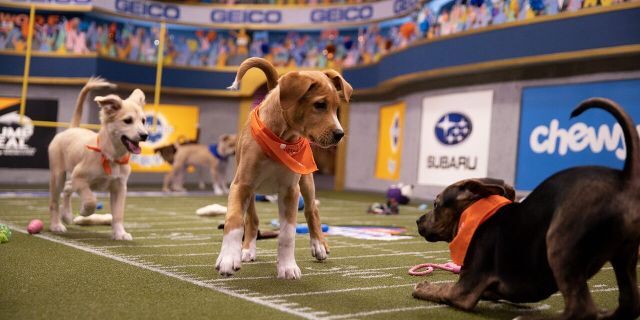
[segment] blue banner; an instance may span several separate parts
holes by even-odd
[[[626,150],[621,129],[613,117],[603,110],[590,110],[571,120],[570,113],[582,101],[591,97],[604,97],[617,102],[629,113],[636,123],[640,123],[640,80],[626,80],[568,85],[525,88],[523,91],[516,177],[515,185],[518,190],[532,190],[542,181],[557,172],[570,167],[588,165],[599,165],[621,169],[626,155]]]

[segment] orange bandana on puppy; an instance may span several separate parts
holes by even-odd
[[[462,266],[468,247],[475,232],[478,227],[498,211],[502,207],[508,204],[512,203],[512,201],[499,195],[492,195],[477,201],[467,208],[462,214],[459,221],[457,234],[453,240],[449,245],[452,261],[458,265]]]
[[[101,160],[104,172],[108,175],[112,175],[112,170],[110,164],[110,160],[109,160],[98,146],[99,144],[99,139],[97,136],[96,142],[96,146],[85,145],[90,150],[101,153]],[[121,165],[128,164],[130,156],[128,153],[120,159],[114,160],[112,161],[114,162]]]
[[[306,138],[300,137],[296,142],[288,142],[281,139],[268,129],[260,119],[258,111],[259,107],[255,107],[250,116],[250,123],[252,136],[258,143],[265,154],[272,159],[281,163],[294,172],[300,174],[308,174],[317,170],[309,142]]]

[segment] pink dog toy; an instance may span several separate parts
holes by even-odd
[[[435,269],[439,269],[452,272],[459,275],[461,267],[452,262],[449,262],[444,264],[436,264],[430,263],[420,264],[413,267],[408,270],[408,273],[413,276],[421,276],[426,275],[432,273]],[[422,269],[426,269],[422,271],[418,271]]]

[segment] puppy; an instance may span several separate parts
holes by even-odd
[[[335,71],[296,71],[287,73],[278,80],[277,71],[269,62],[260,58],[251,58],[244,61],[240,67],[234,83],[230,88],[236,89],[245,72],[254,67],[261,69],[267,76],[267,84],[270,91],[265,99],[252,113],[248,122],[240,133],[236,153],[237,169],[230,191],[222,247],[216,263],[216,268],[221,275],[229,276],[241,268],[241,261],[253,261],[256,257],[256,242],[258,222],[255,206],[255,193],[266,194],[278,193],[280,229],[278,241],[277,277],[287,279],[300,279],[301,273],[294,256],[298,196],[301,191],[306,205],[304,211],[310,231],[312,256],[319,260],[325,260],[329,250],[321,231],[317,208],[315,204],[315,189],[312,172],[316,169],[311,153],[308,141],[322,147],[335,146],[345,134],[336,114],[338,106],[349,101],[353,88]]]
[[[115,86],[101,79],[92,78],[81,91],[69,129],[57,134],[51,142],[48,149],[50,168],[50,202],[49,206],[51,217],[50,230],[54,232],[67,232],[63,223],[70,224],[73,218],[70,199],[73,192],[79,193],[82,202],[81,215],[88,216],[95,212],[96,206],[96,199],[92,190],[108,190],[110,194],[111,207],[113,219],[112,224],[112,238],[116,240],[132,240],[132,236],[126,232],[123,223],[127,182],[130,172],[128,161],[130,153],[139,154],[141,150],[139,143],[146,140],[148,136],[143,109],[145,98],[143,91],[136,89],[125,101],[113,94],[94,98],[100,107],[101,128],[98,133],[79,127],[85,96],[91,89]],[[59,211],[59,198],[64,186],[62,212]],[[69,173],[68,180],[65,185],[65,175]]]
[[[518,303],[539,301],[560,290],[566,304],[561,319],[634,319],[640,315],[640,300],[636,275],[636,268],[640,238],[640,154],[638,134],[629,116],[615,103],[605,99],[596,98],[585,101],[572,112],[572,118],[591,108],[601,108],[611,113],[622,127],[628,154],[623,170],[594,166],[570,168],[555,174],[543,182],[521,203],[508,203],[514,196],[514,190],[499,180],[487,179],[463,180],[444,189],[435,200],[433,210],[424,215],[417,221],[419,232],[428,241],[446,241],[451,243],[452,257],[460,239],[457,234],[468,222],[459,227],[461,215],[473,212],[479,203],[493,199],[501,202],[495,214],[480,225],[470,239],[466,255],[462,255],[462,268],[458,283],[438,286],[425,282],[417,284],[412,295],[417,298],[447,304],[470,311],[480,299],[496,300],[502,299]],[[619,306],[613,313],[599,314],[590,294],[587,282],[607,262],[612,262],[619,289]]]
[[[212,180],[212,185],[215,195],[223,195],[229,192],[226,182],[226,173],[229,157],[234,156],[237,142],[237,135],[233,134],[226,134],[219,137],[218,143],[210,146],[192,143],[188,144],[180,144],[176,145],[176,151],[173,158],[172,170],[165,176],[163,186],[163,191],[168,192],[172,190],[177,191],[184,191],[182,184],[184,173],[187,167],[191,165],[209,170]]]

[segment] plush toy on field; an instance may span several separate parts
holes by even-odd
[[[0,243],[4,243],[8,242],[11,238],[12,233],[10,229],[6,225],[2,224],[0,224]]]
[[[392,185],[388,188],[386,196],[387,196],[387,204],[375,203],[368,208],[367,212],[372,214],[376,214],[391,215],[399,214],[399,205],[405,205],[409,203],[413,192],[413,185],[406,185],[399,183],[400,184]]]

